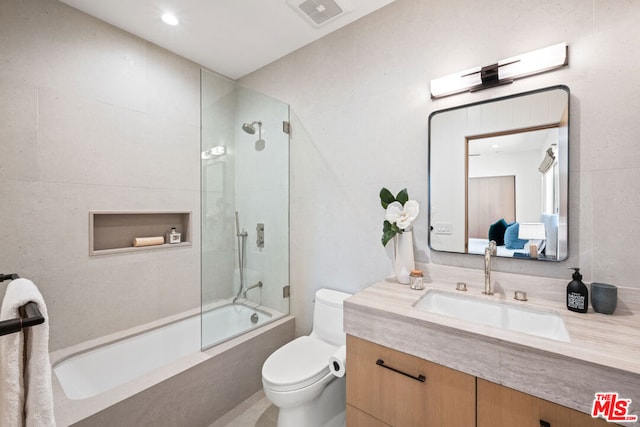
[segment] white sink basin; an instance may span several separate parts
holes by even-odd
[[[417,310],[452,317],[471,322],[529,334],[566,342],[571,341],[561,316],[557,313],[539,310],[533,308],[496,301],[434,290],[429,290],[414,306]]]

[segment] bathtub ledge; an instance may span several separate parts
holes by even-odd
[[[269,330],[277,327],[293,319],[290,314],[249,332],[206,350],[187,355],[167,365],[139,377],[127,383],[113,388],[96,396],[78,400],[68,399],[54,373],[52,373],[55,418],[58,426],[68,426],[83,420],[162,382],[233,348]],[[50,358],[52,366],[72,355],[97,345],[105,345],[131,335],[131,329],[127,332],[120,332],[95,340],[50,353]],[[139,333],[143,332],[144,328],[133,328]],[[157,327],[170,322],[159,321]],[[187,316],[171,316],[176,318]],[[147,324],[146,330],[150,329]]]

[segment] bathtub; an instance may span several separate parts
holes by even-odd
[[[236,375],[245,375],[253,370],[257,387],[247,391],[245,398],[259,390],[261,364],[270,353],[293,338],[293,318],[263,307],[253,307],[226,303],[206,311],[200,316],[196,310],[147,325],[50,354],[54,376],[54,400],[58,425],[67,425],[84,420],[90,425],[100,425],[93,416],[99,414],[98,420],[109,419],[108,423],[125,425],[130,423],[121,418],[130,416],[136,409],[119,410],[108,416],[113,407],[127,407],[127,400],[148,390],[162,388],[162,384],[180,382],[175,377],[189,371],[205,369],[211,380],[209,386],[213,398],[218,381],[216,374],[225,379],[233,369],[239,370]],[[249,367],[226,366],[220,373],[216,368],[243,357],[245,352],[254,353],[259,345],[259,353],[266,347],[273,347]],[[184,380],[181,393],[191,388],[195,396],[181,395],[180,399],[174,395],[169,406],[175,406],[175,399],[202,400],[198,386],[191,386],[193,380]],[[201,409],[202,414],[193,423],[206,422],[215,414],[215,402],[210,402]],[[151,425],[155,422],[167,423],[167,418],[176,415],[174,411],[153,421],[151,413],[142,415],[142,419]],[[192,408],[175,422],[185,422],[184,416],[195,416]],[[216,418],[233,407],[225,402],[225,411],[217,410]],[[267,332],[278,337],[275,344],[271,338],[260,337]],[[155,396],[152,405],[162,405]],[[204,347],[212,347],[201,352],[201,342]],[[163,409],[155,406],[154,414]],[[211,365],[213,371],[209,372],[206,365]],[[238,348],[241,354],[232,355]],[[141,422],[139,415],[134,424]]]
[[[262,325],[272,318],[271,313],[243,305],[226,304],[203,313],[202,317],[195,315],[76,355],[54,365],[53,370],[66,396],[70,399],[83,399],[97,395],[200,350],[202,341],[202,347],[208,347]],[[254,325],[251,321],[252,314],[257,314],[258,321]],[[201,342],[201,322],[203,334]]]

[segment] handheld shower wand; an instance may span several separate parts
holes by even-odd
[[[234,305],[240,296],[242,292],[244,287],[246,262],[246,241],[248,234],[244,229],[241,233],[240,231],[239,220],[239,216],[237,210],[235,214],[236,234],[238,243],[238,260],[240,283],[239,289],[237,294],[234,298],[233,301]]]

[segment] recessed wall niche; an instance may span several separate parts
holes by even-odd
[[[183,211],[162,211],[144,212],[136,211],[89,211],[89,255],[92,256],[118,253],[183,247],[191,245],[191,212]],[[133,241],[137,238],[164,236],[174,227],[181,235],[181,242],[174,244],[163,243],[159,245],[135,247]]]

